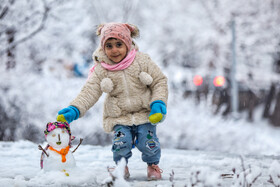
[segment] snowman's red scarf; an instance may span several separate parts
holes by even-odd
[[[50,145],[49,149],[53,151],[54,151],[62,156],[62,162],[66,162],[66,155],[68,154],[69,150],[69,146],[65,147],[67,148],[62,149],[59,151],[58,151],[52,147]]]

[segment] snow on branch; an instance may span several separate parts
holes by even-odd
[[[0,51],[0,56],[2,55],[10,49],[15,47],[21,43],[22,43],[32,38],[33,37],[43,29],[48,16],[48,14],[50,10],[50,8],[45,1],[46,0],[42,0],[43,6],[44,6],[44,10],[42,14],[43,14],[40,24],[37,28],[26,36],[22,37],[24,38],[18,39],[18,40],[11,43],[12,44],[7,45],[7,47]],[[7,12],[9,8],[5,8],[7,9],[6,12],[4,9],[1,14],[1,15],[3,14],[2,18]],[[0,18],[1,20],[1,16]]]

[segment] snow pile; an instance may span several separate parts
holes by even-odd
[[[115,168],[113,172],[110,173],[110,177],[107,178],[101,183],[108,186],[111,185],[112,185],[116,187],[128,187],[130,186],[128,182],[124,179],[124,174],[126,163],[125,159],[123,158],[118,164]]]

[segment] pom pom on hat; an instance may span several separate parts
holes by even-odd
[[[149,85],[152,84],[153,80],[153,78],[149,74],[145,72],[141,72],[139,76],[140,81],[145,85]]]
[[[129,29],[131,33],[131,37],[134,38],[136,38],[140,36],[140,32],[137,26],[136,26],[132,24],[125,24]]]
[[[101,35],[101,31],[104,26],[104,24],[101,24],[97,26],[96,35],[99,36]]]
[[[106,93],[110,93],[113,89],[113,85],[114,87],[112,80],[109,78],[106,78],[102,79],[100,86],[101,86],[101,90]]]

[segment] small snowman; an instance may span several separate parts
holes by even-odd
[[[38,146],[39,150],[43,150],[41,157],[41,169],[43,169],[46,171],[59,170],[65,172],[66,177],[70,175],[65,171],[76,166],[76,163],[73,154],[77,149],[80,145],[84,139],[80,139],[79,145],[75,148],[74,152],[70,150],[71,146],[71,142],[74,138],[71,134],[70,125],[66,122],[52,122],[54,123],[49,122],[46,126],[46,130],[44,132],[48,144],[44,150],[41,145]]]

